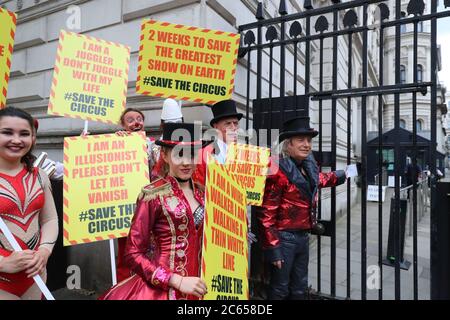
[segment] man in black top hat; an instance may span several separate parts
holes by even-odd
[[[318,135],[318,132],[309,126],[309,117],[298,117],[289,120],[284,123],[279,139],[283,144],[281,157],[277,159],[272,159],[271,170],[267,178],[263,202],[257,213],[262,227],[262,243],[266,258],[271,265],[271,277],[268,295],[269,299],[304,299],[307,292],[308,278],[309,244],[309,232],[317,229],[316,210],[319,188],[336,186],[345,182],[346,176],[342,169],[335,172],[321,173],[312,154],[312,138]]]
[[[239,126],[239,120],[243,117],[243,113],[238,113],[236,103],[232,100],[224,100],[219,102],[218,102],[211,107],[213,114],[213,118],[210,122],[211,126],[217,130],[218,135],[214,144],[209,145],[203,149],[200,155],[201,158],[193,177],[196,181],[205,186],[206,168],[206,163],[208,155],[211,154],[220,164],[224,164],[226,160],[227,146],[230,143],[237,142]]]

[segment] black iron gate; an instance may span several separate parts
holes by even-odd
[[[246,129],[250,128],[251,112],[255,131],[280,128],[283,121],[295,115],[309,115],[321,133],[318,138],[316,158],[323,169],[336,170],[337,166],[358,162],[360,173],[358,181],[358,205],[352,207],[352,192],[356,185],[349,180],[337,199],[336,188],[331,188],[326,213],[322,202],[319,206],[319,216],[327,225],[329,238],[317,237],[315,244],[317,248],[314,288],[319,294],[327,294],[332,297],[367,299],[368,262],[378,267],[379,285],[376,289],[376,298],[384,299],[389,288],[397,300],[406,295],[401,283],[412,282],[411,298],[419,299],[419,288],[418,247],[417,183],[412,185],[412,256],[412,279],[401,277],[401,212],[401,178],[404,173],[394,169],[393,205],[393,238],[394,256],[389,257],[394,269],[383,265],[388,240],[382,226],[390,219],[383,218],[382,192],[386,183],[381,177],[385,165],[383,133],[388,129],[400,130],[400,116],[401,102],[406,97],[413,100],[409,106],[412,122],[412,162],[414,175],[418,173],[416,167],[418,156],[417,133],[417,97],[428,96],[430,137],[427,164],[431,173],[428,183],[430,191],[430,212],[436,208],[436,166],[437,96],[438,92],[437,19],[450,16],[450,11],[438,12],[438,1],[400,1],[359,0],[343,2],[334,0],[324,7],[314,8],[311,1],[302,1],[304,11],[288,15],[285,2],[281,0],[277,18],[264,19],[264,4],[258,3],[255,22],[240,26],[241,40],[240,57],[246,59],[247,69],[246,112]],[[367,174],[368,136],[367,110],[369,98],[377,107],[376,133],[378,137],[377,182],[378,187],[377,230],[368,232]],[[429,23],[428,34],[431,57],[426,69],[429,77],[417,72],[419,64],[418,39],[424,30],[423,23]],[[413,77],[407,81],[401,62],[401,40],[408,35],[412,40],[412,59]],[[255,289],[261,272],[260,250],[257,245],[252,248],[252,279]],[[400,151],[401,141],[396,137],[389,148],[394,149],[394,168],[403,167]],[[344,237],[336,232],[338,217],[337,203],[345,203],[340,216],[345,217],[346,233]],[[359,258],[360,268],[354,270],[352,251],[355,233],[360,236]],[[382,120],[387,118],[387,101],[392,96],[393,123],[387,129]],[[389,29],[393,31],[393,61],[385,55]],[[266,138],[257,140],[258,145],[270,145],[278,139],[269,131]],[[371,254],[377,256],[377,261],[368,261],[368,234],[371,245],[376,240],[376,247],[370,246]],[[383,276],[388,270],[394,270],[392,278],[394,285],[385,282]],[[342,270],[342,258],[344,262],[344,281],[338,280],[337,274],[338,266]],[[378,37],[378,48],[367,41],[369,35]],[[322,281],[324,266],[329,269],[329,283]],[[321,255],[325,240],[329,248],[329,257]],[[384,72],[390,67],[396,80],[386,81],[390,76]],[[337,251],[337,239],[345,242],[345,249]],[[360,123],[357,140],[353,131],[356,122]],[[355,282],[359,282],[357,295],[353,294]],[[356,212],[360,226],[353,226]],[[337,292],[337,286],[344,286],[344,292]],[[354,66],[360,66],[361,70],[355,75]],[[436,223],[431,216],[431,231]],[[445,7],[450,6],[450,1],[445,0]],[[324,70],[330,63],[332,70]],[[252,218],[254,227],[257,222]],[[358,111],[358,120],[354,115]]]

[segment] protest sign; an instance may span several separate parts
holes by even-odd
[[[227,171],[223,165],[217,164],[214,160],[208,163],[206,186],[206,197],[202,259],[201,267],[202,277],[210,289],[203,299],[210,300],[248,300],[248,256],[246,198],[245,190]]]
[[[0,109],[5,108],[6,104],[7,91],[9,79],[11,64],[11,58],[13,51],[16,23],[17,19],[16,14],[7,10],[0,8],[0,75]]]
[[[395,176],[388,176],[388,187],[390,187],[394,188],[395,186]],[[399,180],[400,187],[402,184],[402,178],[400,175]]]
[[[229,99],[233,91],[240,37],[239,34],[174,24],[152,20],[144,20],[142,24],[139,53],[138,76],[136,86],[136,91],[141,94],[159,97],[163,97],[212,104],[218,101]]]
[[[118,123],[122,112],[125,108],[127,94],[130,48],[123,45],[87,36],[64,31],[60,33],[59,43],[55,65],[48,109],[49,114],[92,121],[114,124]]]
[[[263,200],[265,185],[269,163],[270,153],[270,149],[268,148],[242,144],[231,144],[227,151],[226,168],[243,187],[246,192],[248,206],[249,205],[261,206]]]
[[[355,164],[349,164],[351,165],[347,165],[346,170],[346,177],[349,178],[353,177],[357,177],[358,175],[357,165]]]
[[[117,238],[127,236],[131,222],[137,197],[143,186],[149,183],[147,147],[144,133],[134,133],[128,136],[122,137],[115,135],[101,135],[64,138],[64,201],[64,245],[72,245]]]

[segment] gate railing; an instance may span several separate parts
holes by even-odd
[[[413,192],[414,187],[416,187],[416,197],[417,222],[420,222],[421,220],[427,212],[427,208],[429,207],[429,189],[428,184],[429,182],[428,177],[416,183],[418,184],[414,185],[410,185],[400,190],[401,194],[400,199],[407,199],[407,227],[406,231],[408,236],[413,236],[414,203]]]
[[[430,182],[430,210],[434,210],[436,206],[436,117],[438,84],[437,79],[438,64],[437,51],[437,19],[450,16],[450,10],[437,12],[438,0],[411,0],[403,7],[403,1],[358,0],[342,2],[338,0],[332,0],[332,5],[314,9],[310,0],[303,1],[304,11],[288,15],[285,0],[280,0],[279,17],[264,19],[263,5],[260,1],[255,15],[257,21],[239,26],[242,42],[239,55],[246,58],[247,67],[246,110],[246,130],[250,125],[251,107],[254,130],[279,129],[286,118],[295,115],[309,115],[312,109],[317,114],[319,132],[323,133],[325,116],[331,118],[329,143],[321,134],[318,139],[318,162],[322,167],[337,168],[338,156],[343,156],[347,165],[355,161],[352,152],[352,118],[352,112],[360,106],[360,130],[359,143],[362,151],[357,155],[360,162],[361,243],[360,248],[361,263],[360,282],[361,299],[367,299],[367,159],[368,155],[367,140],[367,119],[368,99],[377,99],[378,103],[378,175],[382,172],[384,142],[381,138],[383,134],[385,97],[390,95],[394,97],[394,130],[400,129],[400,100],[405,94],[412,99],[412,124],[417,122],[417,93],[430,96],[430,123],[431,133],[428,162],[431,173]],[[425,82],[417,78],[417,72],[413,72],[413,82],[407,83],[401,77],[401,26],[413,25],[412,42],[413,71],[418,69],[418,24],[428,20],[431,25],[429,35],[430,43],[429,76]],[[347,220],[346,249],[346,297],[350,299],[352,290],[351,279],[352,219],[351,206],[353,185],[349,178],[346,188],[346,216]],[[331,226],[330,279],[330,295],[336,297],[336,188],[331,188],[330,219],[327,223]],[[413,186],[412,216],[413,256],[413,298],[418,299],[417,194],[417,186]],[[395,66],[395,83],[385,83],[385,51],[386,31],[395,29],[394,50],[394,61],[386,62]],[[401,157],[400,150],[402,142],[396,137],[393,144],[395,172],[395,212],[399,212],[401,164],[406,162]],[[378,234],[378,263],[381,279],[383,279],[383,222],[382,185],[379,179]],[[378,61],[374,62],[368,55],[368,32],[377,33],[379,38],[378,51]],[[317,237],[317,291],[322,292],[321,236]],[[292,94],[295,98],[291,101],[296,101],[301,92],[305,98],[305,107],[300,110],[297,105],[274,104],[275,99],[287,99]],[[353,68],[356,63],[354,41],[360,45],[361,81],[354,81]],[[399,259],[395,261],[395,299],[401,299],[401,279]],[[394,220],[395,256],[400,257],[400,221],[398,215]],[[412,125],[412,165],[416,167],[418,155],[416,126]],[[313,51],[318,47],[318,81],[312,79],[312,65]],[[368,18],[368,8],[375,5],[378,13],[375,23],[370,24]],[[339,52],[347,52],[346,68],[338,70]],[[324,42],[328,38],[332,43],[332,57],[324,57]],[[331,81],[324,77],[324,63],[332,60]],[[341,130],[346,131],[346,138],[338,135],[338,110],[344,110],[339,116],[344,118]],[[272,137],[269,130],[266,142],[258,140],[259,145],[270,145],[278,137]],[[254,53],[256,51],[256,77],[251,73]],[[378,290],[378,299],[383,299],[383,282]],[[369,65],[376,74],[368,81]],[[318,218],[321,219],[322,203],[319,202]],[[388,6],[394,4],[395,11],[392,15]],[[279,71],[279,82],[275,83],[277,73],[275,69]],[[402,15],[402,7],[407,9],[407,14]],[[431,218],[431,231],[436,222]],[[339,76],[344,85],[337,85]],[[450,1],[446,0],[444,4],[450,7]],[[362,20],[357,14],[362,10]],[[433,235],[430,248],[433,249]],[[328,102],[332,108],[326,109]],[[331,82],[326,90],[327,81]]]

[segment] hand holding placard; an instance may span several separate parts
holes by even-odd
[[[12,234],[7,226],[4,222],[2,218],[0,218],[0,230],[6,238],[15,251],[18,252],[22,251],[22,249]],[[47,300],[55,300],[53,296],[45,284],[40,276],[41,275],[34,275],[33,279]]]

